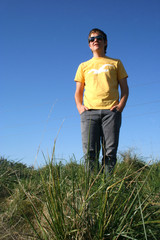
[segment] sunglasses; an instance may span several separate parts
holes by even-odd
[[[91,37],[87,40],[90,42],[94,42],[95,39],[99,40],[103,40],[105,38],[101,35],[97,35],[99,36]]]

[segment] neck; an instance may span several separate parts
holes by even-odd
[[[93,52],[93,57],[97,58],[100,57],[105,57],[105,53],[103,52],[95,51],[97,52]]]

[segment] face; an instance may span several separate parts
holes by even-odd
[[[89,42],[89,46],[92,52],[99,51],[100,51],[104,52],[104,48],[107,44],[107,40],[106,42],[103,37],[101,37],[102,35],[98,32],[94,33],[91,33],[90,39],[92,40]]]

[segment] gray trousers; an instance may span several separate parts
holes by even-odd
[[[117,160],[116,158],[119,139],[119,134],[121,123],[121,113],[119,112],[115,109],[114,111],[106,110],[90,110],[84,111],[81,115],[81,126],[82,142],[83,150],[85,157],[85,159],[89,164],[90,169],[93,169],[95,167],[99,167],[99,160],[98,162],[101,145],[102,145],[102,155],[103,153],[102,165],[107,168],[107,169],[110,173],[113,169],[115,165]]]

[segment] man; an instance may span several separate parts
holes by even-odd
[[[121,123],[121,114],[126,104],[129,92],[128,88],[127,79],[128,76],[121,61],[117,59],[113,59],[106,56],[105,55],[107,47],[107,35],[102,30],[94,28],[90,31],[88,39],[89,46],[93,54],[93,58],[79,65],[75,78],[76,84],[75,99],[77,108],[81,118],[81,129],[83,149],[86,161],[88,161],[90,170],[97,166],[101,144],[102,142],[102,150],[103,156],[102,163],[107,173],[112,171],[116,163],[116,158],[119,138],[119,134]],[[118,86],[120,86],[121,94],[119,101],[119,97]]]

